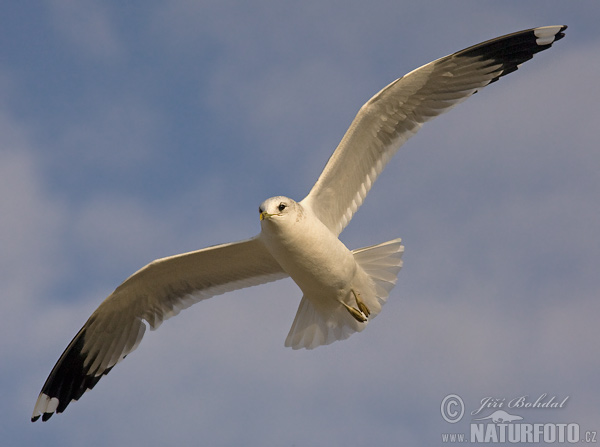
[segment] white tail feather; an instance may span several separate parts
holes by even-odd
[[[331,299],[303,296],[293,323],[284,345],[296,349],[306,348],[310,349],[348,338],[353,333],[362,331],[368,322],[360,323],[338,302]],[[402,256],[404,249],[399,238],[377,245],[358,249],[353,251],[355,260],[368,276],[369,283],[361,288],[361,299],[371,311],[369,320],[375,317],[380,311],[390,292],[397,280],[397,275],[402,266]],[[364,289],[369,289],[371,293],[366,293]]]

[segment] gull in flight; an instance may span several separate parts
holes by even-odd
[[[388,85],[362,106],[309,194],[300,202],[281,196],[269,198],[259,206],[261,232],[253,238],[155,260],[126,279],[92,314],[61,355],[42,388],[34,408],[32,421],[47,420],[55,413],[62,413],[70,402],[78,399],[139,345],[148,324],[151,330],[196,302],[227,292],[284,278],[291,277],[304,294],[284,345],[296,349],[310,349],[344,339],[362,330],[380,311],[396,281],[402,262],[403,247],[400,238],[365,248],[350,250],[337,238],[361,204],[381,171],[403,143],[418,131],[424,123],[449,110],[485,86],[514,71],[536,53],[547,49],[564,35],[565,26],[547,26],[522,31],[489,40],[424,65]]]

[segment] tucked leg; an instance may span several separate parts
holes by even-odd
[[[360,298],[360,294],[356,293],[352,288],[351,290],[355,298],[358,308],[364,315],[364,316],[369,317],[370,315],[370,311],[369,309]]]
[[[355,308],[347,305],[346,303],[342,302],[341,303],[356,320],[362,323],[367,321],[367,317],[361,312]]]
[[[362,301],[359,294],[357,294],[352,288],[351,291],[354,296],[358,309],[354,307],[350,306],[345,303],[341,301],[340,302],[355,319],[360,322],[366,322],[370,313],[370,311],[366,305]]]

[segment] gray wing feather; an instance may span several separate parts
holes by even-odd
[[[362,106],[340,143],[329,160],[318,180],[302,204],[311,207],[317,216],[337,235],[342,231],[362,203],[373,184],[387,163],[404,143],[421,128],[424,123],[454,107],[480,89],[515,70],[536,53],[550,47],[553,42],[563,37],[566,26],[551,26],[522,31],[490,40],[426,64],[388,85]]]
[[[94,312],[58,360],[41,391],[31,419],[36,421],[41,415],[43,420],[49,419],[54,412],[62,412],[71,401],[79,399],[84,392],[90,389],[121,360],[138,346],[145,332],[147,322],[151,329],[157,329],[163,321],[178,314],[182,310],[201,300],[230,291],[276,280],[287,276],[257,238],[244,241],[220,245],[197,251],[155,260],[125,280]]]

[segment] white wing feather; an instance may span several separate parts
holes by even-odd
[[[137,347],[146,331],[146,321],[152,330],[158,328],[163,321],[178,314],[182,310],[201,300],[230,291],[276,280],[287,276],[257,238],[245,241],[215,246],[201,250],[156,260],[135,273],[126,280],[98,307],[62,354],[49,376],[38,398],[32,417],[34,421],[42,415],[45,421],[55,412],[62,412],[72,400],[78,400],[84,392],[91,388],[116,364]]]
[[[329,160],[315,185],[301,203],[311,208],[332,232],[339,235],[362,203],[373,184],[387,163],[404,143],[419,130],[424,123],[449,110],[486,85],[513,71],[536,53],[550,47],[553,42],[563,37],[566,26],[551,26],[527,30],[496,38],[426,64],[388,85],[362,106],[340,143]]]
[[[551,26],[522,31],[485,42],[427,64],[392,83],[378,93],[361,108],[318,180],[302,204],[312,209],[319,219],[336,235],[342,231],[362,203],[375,180],[399,147],[427,121],[447,111],[486,85],[517,69],[519,65],[564,36],[565,26]],[[32,418],[46,420],[56,412],[62,412],[68,404],[90,389],[121,360],[136,348],[144,335],[146,323],[154,330],[165,320],[194,303],[218,294],[279,279],[287,276],[257,237],[245,241],[211,247],[197,251],[156,260],[131,276],[110,295],[91,316],[63,353],[51,372],[37,400]],[[396,276],[379,268],[372,271],[390,284],[380,287],[379,297],[387,296]],[[395,260],[390,266],[396,274],[402,263]],[[367,253],[354,253],[368,264]],[[313,341],[295,342],[291,345],[313,345]]]

